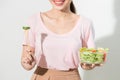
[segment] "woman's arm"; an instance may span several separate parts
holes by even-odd
[[[93,48],[95,48],[95,44],[94,40],[95,34],[92,22],[87,20],[84,22],[84,26],[82,30],[82,47]],[[96,65],[94,64],[92,64],[80,63],[81,67],[86,70],[90,70],[94,68],[95,68]]]
[[[24,69],[29,70],[33,69],[36,63],[35,60],[34,55],[35,49],[32,47],[25,45],[23,45],[23,47],[21,59],[21,65],[22,65]]]
[[[24,69],[29,70],[30,70],[34,67],[36,63],[35,62],[35,56],[34,58],[35,50],[35,29],[36,21],[36,17],[37,16],[33,15],[29,17],[25,23],[26,23],[26,26],[23,26],[24,31],[23,40],[23,44],[22,42],[23,46],[21,60],[21,65],[22,65]],[[24,29],[26,27],[29,29]]]

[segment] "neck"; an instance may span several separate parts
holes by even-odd
[[[71,14],[69,13],[73,13],[68,9],[64,10],[58,10],[53,8],[53,9],[50,10],[51,13],[55,15],[53,16],[56,16],[58,18],[64,18],[65,16]]]

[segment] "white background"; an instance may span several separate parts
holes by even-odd
[[[21,53],[22,49],[22,39],[23,33],[22,26],[23,26],[26,19],[31,15],[40,11],[45,11],[49,9],[51,5],[49,4],[48,0],[0,0],[0,55],[0,80],[30,80],[30,78],[32,74],[34,69],[30,71],[27,71],[22,68],[20,62]],[[85,71],[80,69],[80,73],[82,77],[83,80],[117,80],[119,79],[120,71],[120,64],[119,60],[120,54],[120,10],[120,0],[73,0],[77,9],[77,13],[85,16],[93,20],[95,31],[96,37],[95,39],[97,47],[106,47],[110,48],[110,52],[109,52],[107,61],[102,67],[98,67],[94,69],[89,71]]]

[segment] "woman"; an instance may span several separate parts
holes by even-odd
[[[28,36],[29,37],[27,41],[26,39],[23,44],[23,51],[21,59],[21,63],[23,67],[27,70],[29,70],[33,69],[34,66],[37,65],[37,67],[33,75],[31,80],[81,80],[79,75],[78,73],[78,69],[77,69],[79,65],[80,64],[82,68],[88,70],[92,69],[97,65],[91,64],[92,65],[85,64],[81,64],[78,57],[78,50],[82,47],[86,47],[90,48],[91,47],[95,47],[94,44],[94,35],[91,21],[88,19],[80,15],[77,15],[75,9],[74,5],[72,0],[49,0],[52,5],[52,9],[48,11],[44,12],[39,12],[41,13],[36,14],[29,18],[27,23],[30,27],[29,33]]]

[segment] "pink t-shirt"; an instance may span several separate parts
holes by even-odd
[[[68,70],[72,68],[78,68],[79,64],[78,52],[81,47],[85,47],[85,46],[89,48],[91,47],[95,47],[94,42],[94,33],[92,23],[89,19],[83,16],[80,16],[80,17],[76,24],[72,30],[64,34],[57,34],[48,29],[44,24],[41,17],[40,13],[37,13],[30,17],[27,21],[27,25],[31,27],[30,28],[28,36],[29,39],[27,40],[26,41],[24,37],[24,41],[23,44],[25,44],[29,43],[29,45],[35,48],[35,55],[37,66],[40,66],[45,68],[61,70]]]

